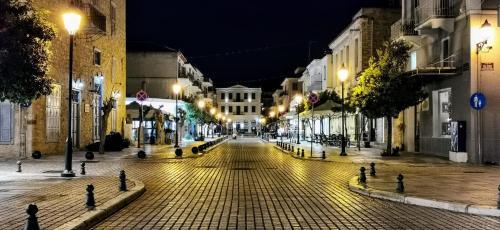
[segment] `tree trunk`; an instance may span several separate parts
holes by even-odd
[[[392,155],[392,117],[386,117],[387,121],[387,127],[388,131],[387,136],[387,146],[386,150],[388,155]]]
[[[102,118],[102,123],[100,137],[99,154],[104,154],[105,148],[104,150],[105,143],[105,139],[107,131],[108,122],[109,112],[104,112]]]

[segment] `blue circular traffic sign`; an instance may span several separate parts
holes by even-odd
[[[473,94],[470,99],[470,106],[474,109],[479,110],[483,109],[486,105],[486,99],[485,95],[480,92],[477,92]]]

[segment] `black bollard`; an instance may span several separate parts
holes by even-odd
[[[92,184],[88,184],[86,189],[87,193],[87,199],[86,204],[87,208],[91,209],[95,207],[95,200],[93,190],[94,192],[94,186]]]
[[[322,159],[326,159],[326,155],[325,151],[322,151]]]
[[[292,144],[291,149],[292,154],[294,151],[294,146]]]
[[[297,148],[297,156],[301,155],[300,154],[300,148]]]
[[[358,182],[362,183],[366,183],[366,178],[365,169],[366,171],[365,167],[361,167],[360,170],[360,174],[358,180]]]
[[[301,153],[301,157],[304,157],[304,149],[302,149]]]
[[[370,164],[370,175],[372,176],[376,176],[375,163],[373,162],[371,163]]]
[[[176,157],[182,157],[183,153],[183,150],[181,148],[177,148],[176,150],[175,148],[175,153]]]
[[[26,220],[26,224],[24,228],[26,230],[38,230],[40,229],[37,218],[36,214],[38,211],[37,205],[35,204],[29,204],[26,210],[28,217]]]
[[[119,175],[120,185],[119,187],[120,191],[127,191],[126,180],[126,175],[124,170],[121,170]]]
[[[401,174],[399,174],[397,178],[398,182],[397,183],[397,189],[396,187],[397,192],[402,193],[404,192],[404,186],[403,182],[404,176]]]
[[[85,168],[85,162],[81,162],[80,166],[81,166],[80,174],[83,175],[87,174],[86,173]]]
[[[142,159],[146,158],[146,154],[145,151],[142,150],[138,151],[138,155],[137,153],[138,158]]]
[[[17,161],[16,165],[17,163],[17,171],[15,172],[22,172],[22,162],[21,161]]]

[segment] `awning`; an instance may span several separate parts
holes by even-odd
[[[331,100],[328,100],[324,103],[323,103],[317,107],[314,108],[314,116],[331,115],[333,115],[339,112],[334,112],[341,108],[341,104],[339,104]],[[312,114],[312,110],[310,110],[300,113],[300,116],[304,118],[311,117]]]
[[[139,119],[140,117],[140,109],[141,105],[135,101],[127,105],[126,106],[127,114],[130,114],[131,118],[134,119]],[[154,117],[154,112],[158,109],[145,104],[144,103],[143,108],[145,111],[147,108],[151,108],[147,114],[144,114],[144,119],[150,119]]]

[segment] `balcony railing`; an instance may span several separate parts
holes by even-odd
[[[459,65],[457,62],[455,53],[446,58],[437,61],[422,67],[418,67],[417,69],[410,71],[409,72],[413,75],[455,75],[457,72],[457,68]]]
[[[87,20],[87,25],[85,29],[84,27],[84,33],[88,35],[102,34],[106,34],[106,16],[102,13],[90,2],[83,0],[73,0],[72,5],[80,9],[84,13]]]
[[[419,34],[418,33],[415,29],[415,22],[413,21],[407,21],[399,20],[392,25],[391,26],[391,40],[394,40],[404,36],[416,36]]]
[[[458,16],[459,12],[459,5],[458,5],[460,1],[456,0],[422,0],[420,6],[416,7],[416,24],[419,25],[425,23],[427,20],[435,18],[447,18],[454,17]]]

